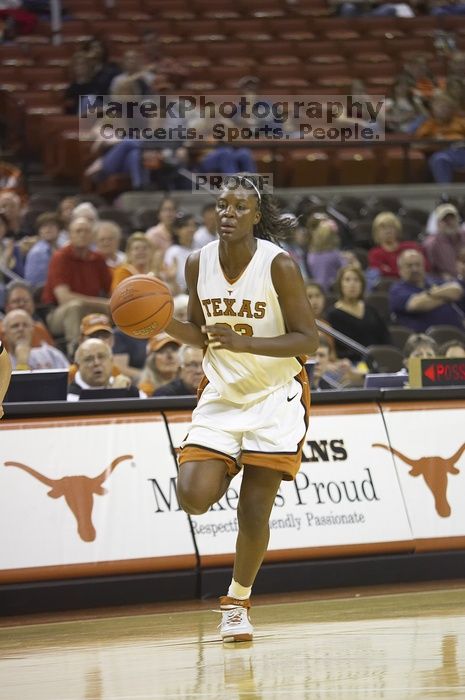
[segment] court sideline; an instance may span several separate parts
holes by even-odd
[[[147,607],[5,619],[0,621],[0,698],[7,700],[131,700],[227,698],[243,700],[263,700],[273,698],[348,700],[359,698],[397,700],[434,698],[438,700],[465,697],[465,583],[456,581],[431,584],[377,587],[256,597],[252,618],[257,630],[253,644],[221,645],[215,631],[220,615],[210,611],[216,606],[215,600]]]

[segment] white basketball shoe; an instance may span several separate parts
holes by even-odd
[[[249,618],[250,600],[241,600],[222,595],[220,598],[220,611],[222,614],[222,620],[219,626],[220,632],[223,642],[239,642],[252,641],[253,637],[253,627]]]

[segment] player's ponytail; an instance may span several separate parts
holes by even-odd
[[[254,227],[254,237],[271,241],[279,244],[292,236],[297,226],[297,219],[291,214],[282,213],[279,208],[275,199],[272,195],[266,194],[262,194],[259,203],[259,207],[261,214],[260,221]]]

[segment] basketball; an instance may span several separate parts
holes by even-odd
[[[124,280],[115,288],[110,300],[110,309],[115,325],[126,334],[134,338],[147,339],[164,330],[172,318],[173,312],[173,298],[167,285],[159,279],[139,273]]]

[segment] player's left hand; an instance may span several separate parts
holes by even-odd
[[[208,334],[208,337],[205,342],[208,345],[215,349],[226,349],[235,352],[247,352],[248,344],[247,346],[248,337],[235,332],[232,328],[225,324],[214,324],[201,327],[202,332]]]

